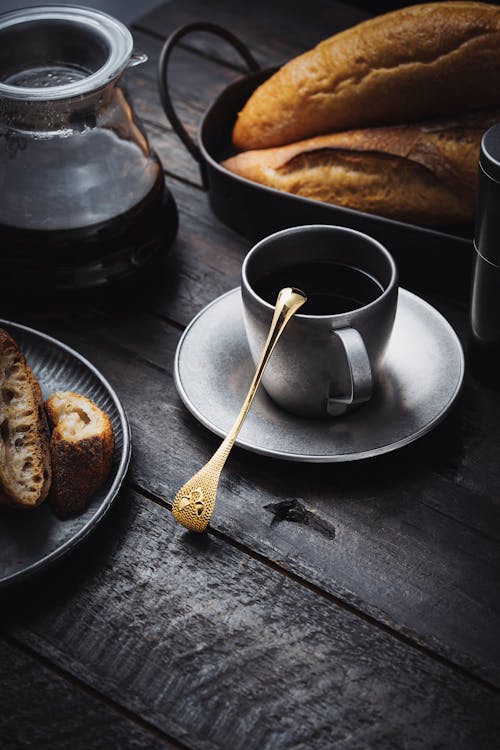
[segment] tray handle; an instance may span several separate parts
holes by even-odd
[[[179,118],[172,103],[169,87],[168,70],[168,65],[171,54],[180,39],[193,32],[202,31],[211,33],[227,41],[237,50],[252,72],[259,72],[260,67],[245,44],[231,32],[219,25],[208,22],[195,22],[180,27],[169,36],[164,44],[160,54],[158,66],[158,85],[161,102],[166,115],[175,132],[198,163],[200,167],[200,172],[203,188],[207,190],[207,181],[203,156],[199,148],[189,134]]]

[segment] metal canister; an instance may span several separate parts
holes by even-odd
[[[469,352],[471,371],[478,379],[500,390],[500,123],[491,128],[484,134],[481,145],[479,169],[478,200],[474,245],[475,252],[471,304],[471,330]]]

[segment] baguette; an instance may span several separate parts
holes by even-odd
[[[50,443],[53,477],[49,500],[52,509],[59,518],[68,518],[84,511],[91,497],[107,478],[111,467],[114,443],[112,425],[107,415],[92,401],[84,396],[67,391],[53,394],[45,403],[49,423],[53,429]]]
[[[268,186],[306,197],[403,221],[431,225],[468,221],[474,217],[478,159],[482,134],[492,125],[500,120],[500,109],[492,112],[472,113],[451,119],[427,121],[419,124],[365,129],[320,136],[278,148],[243,152],[223,162],[223,166],[234,173]]]
[[[439,2],[408,7],[373,18],[326,39],[312,50],[290,61],[255,91],[240,113],[233,130],[233,143],[239,149],[259,149],[279,146],[314,136],[342,130],[417,121],[428,118],[500,106],[500,8],[481,2]]]
[[[47,497],[51,481],[51,472],[49,444],[41,391],[39,384],[16,343],[5,330],[0,329],[0,499],[2,503],[24,507],[36,507]]]

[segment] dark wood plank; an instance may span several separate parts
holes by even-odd
[[[198,166],[196,162],[171,128],[161,106],[156,77],[156,68],[162,42],[157,38],[135,30],[134,39],[138,47],[148,55],[147,62],[138,67],[132,68],[126,75],[126,85],[137,115],[143,120],[152,146],[157,152],[167,173],[201,185]],[[205,111],[221,90],[242,74],[192,52],[180,48],[173,54],[170,65],[171,96],[179,116],[193,139],[196,139],[198,128]]]
[[[149,732],[91,694],[68,681],[17,648],[0,640],[0,747],[6,750],[23,750],[30,747],[39,750],[87,750],[109,750],[113,748],[124,750],[136,750],[143,747],[152,750],[182,750],[180,745],[159,737],[157,732]]]
[[[2,628],[58,665],[190,748],[265,750],[324,748],[436,748],[453,750],[496,747],[500,723],[500,696],[479,685],[232,547],[212,537],[193,537],[177,526],[166,510],[125,491],[101,528],[77,552],[27,590],[12,594],[3,605]]]
[[[363,20],[369,16],[367,12],[348,4],[326,0],[316,0],[311,8],[304,6],[303,0],[275,0],[271,3],[264,0],[255,0],[250,7],[242,1],[212,0],[209,5],[201,0],[174,0],[152,11],[137,22],[134,26],[164,38],[181,25],[198,21],[208,21],[221,25],[236,34],[251,50],[262,67],[281,65],[292,57],[309,49],[325,38]],[[222,61],[241,67],[241,58],[225,43],[207,34],[197,33],[185,38],[184,44]]]
[[[313,466],[289,465],[236,450],[224,472],[213,527],[383,622],[496,683],[500,680],[498,589],[500,527],[498,450],[499,396],[468,380],[456,412],[439,430],[405,450],[358,465]],[[133,481],[167,499],[208,459],[219,442],[187,413],[177,397],[171,378],[174,352],[179,333],[153,315],[141,313],[143,306],[184,326],[202,306],[238,283],[241,262],[248,244],[213,218],[203,193],[177,183],[174,190],[181,212],[180,236],[164,269],[142,293],[109,305],[106,318],[79,307],[59,325],[51,318],[26,319],[54,332],[87,356],[114,382],[132,421],[135,451],[132,467]],[[266,506],[296,500],[310,512],[318,523],[299,524],[293,511],[280,523],[272,525],[273,515]],[[322,524],[336,529],[334,541],[318,531]],[[464,326],[464,314],[455,312],[455,324]]]
[[[483,487],[500,489],[499,471],[493,455],[476,469],[471,460],[483,451],[500,416],[500,397],[475,403],[481,394],[469,381],[458,412],[432,434],[396,453],[358,464],[319,466],[284,464],[236,449],[223,473],[213,527],[233,539],[457,663],[498,684],[500,677],[499,619],[497,582],[500,572],[498,553],[500,522],[498,505]],[[131,420],[134,448],[130,477],[135,483],[167,499],[207,460],[219,442],[188,414],[176,394],[171,375],[174,352],[180,333],[155,317],[130,311],[103,319],[83,319],[77,332],[75,320],[68,323],[72,330],[54,331],[92,360],[116,386]],[[276,524],[269,506],[288,501],[298,502],[308,513],[302,517],[293,511]],[[469,432],[468,422],[474,422],[474,432]]]

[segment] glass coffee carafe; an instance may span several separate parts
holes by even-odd
[[[169,246],[176,234],[178,221],[175,203],[165,185],[161,164],[152,149],[120,82],[125,69],[146,59],[134,53],[132,36],[125,26],[104,13],[85,8],[49,6],[9,13],[0,17],[0,290],[65,290],[102,286],[132,276]]]

